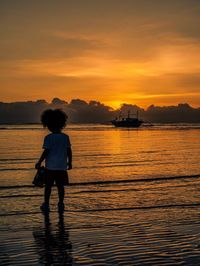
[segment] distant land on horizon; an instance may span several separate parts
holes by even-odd
[[[66,101],[58,98],[54,98],[50,104],[44,100],[12,102],[8,103],[0,102],[0,124],[14,124],[39,123],[41,114],[45,109],[52,108],[61,108],[67,113],[69,118],[69,122],[74,123],[104,123],[108,122],[118,116],[121,111],[122,115],[126,116],[128,111],[133,115],[139,110],[139,117],[146,122],[153,123],[175,123],[179,122],[186,123],[200,123],[200,107],[194,108],[187,103],[181,103],[176,106],[158,106],[150,105],[146,110],[136,105],[123,103],[120,108],[116,110],[109,106],[107,106],[100,102],[95,100],[92,100],[88,102],[80,99],[72,99],[69,103]]]

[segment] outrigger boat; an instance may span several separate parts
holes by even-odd
[[[128,116],[126,118],[122,117],[122,116],[120,111],[119,117],[118,117],[110,122],[112,123],[112,124],[117,127],[127,127],[136,128],[140,127],[143,122],[143,121],[138,118],[138,110],[137,113],[136,118],[131,118],[130,115],[130,111],[128,111]]]

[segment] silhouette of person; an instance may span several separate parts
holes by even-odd
[[[59,200],[58,205],[58,211],[63,213],[64,209],[64,196],[65,192],[64,187],[69,184],[68,175],[67,171],[72,169],[72,151],[71,146],[70,139],[68,135],[62,132],[66,125],[67,121],[67,115],[62,110],[58,109],[53,110],[49,109],[42,113],[41,117],[41,121],[44,127],[47,127],[51,133],[46,136],[45,135],[43,147],[44,150],[35,166],[36,169],[40,169],[42,162],[45,161],[45,182],[44,201],[40,207],[43,212],[50,212],[49,204],[51,193],[52,187],[55,183],[57,187],[58,191]]]

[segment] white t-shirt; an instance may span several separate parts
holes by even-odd
[[[44,138],[44,141],[43,148],[49,150],[49,152],[46,158],[45,159],[45,167],[50,170],[67,170],[68,166],[68,159],[67,152],[67,148],[71,146],[69,136],[63,133],[51,133]]]

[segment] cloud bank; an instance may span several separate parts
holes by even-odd
[[[129,110],[134,115],[138,109],[140,118],[149,123],[174,123],[178,122],[187,123],[191,122],[194,123],[200,123],[200,108],[194,108],[186,103],[175,106],[162,106],[162,107],[151,105],[146,110],[136,105],[127,104],[123,103],[119,109],[115,110],[109,106],[107,106],[98,101],[93,100],[88,102],[80,99],[72,99],[69,103],[66,101],[58,98],[54,98],[50,104],[44,100],[31,101],[23,102],[14,102],[8,103],[0,102],[0,123],[5,124],[36,123],[40,123],[40,116],[42,112],[46,109],[51,108],[60,108],[64,110],[68,115],[69,119],[69,123],[109,123],[109,121],[115,118],[121,112],[125,116]]]

